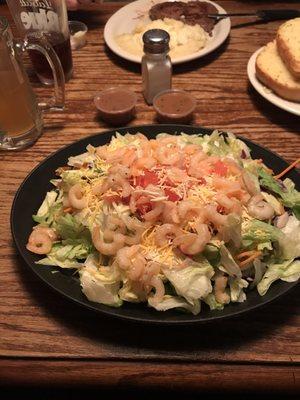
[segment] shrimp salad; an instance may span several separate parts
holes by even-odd
[[[291,180],[275,176],[262,160],[252,159],[247,145],[232,134],[215,131],[210,135],[172,135],[161,133],[154,139],[149,139],[141,133],[121,135],[117,133],[107,145],[96,147],[88,145],[85,153],[69,158],[68,164],[56,169],[56,178],[51,181],[53,189],[48,193],[33,219],[37,224],[28,238],[27,250],[45,256],[36,263],[74,269],[78,274],[83,293],[91,301],[119,308],[124,302],[144,303],[159,311],[175,309],[198,314],[204,302],[213,310],[222,310],[226,304],[246,301],[248,291],[254,289],[263,297],[275,280],[292,282],[300,278],[300,194]]]

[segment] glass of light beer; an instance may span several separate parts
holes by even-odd
[[[42,117],[42,110],[53,109],[57,109],[62,110],[64,106],[64,76],[62,68],[56,53],[51,49],[45,49],[42,42],[38,43],[36,37],[33,41],[27,40],[14,40],[6,18],[0,16],[0,150],[14,150],[23,148],[33,143],[41,133],[43,124]],[[21,54],[26,50],[32,50],[39,51],[48,61],[54,76],[54,97],[50,98],[48,102],[42,102],[38,103],[30,85],[21,60]]]

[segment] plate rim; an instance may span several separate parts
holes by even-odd
[[[248,61],[247,66],[247,72],[248,78],[250,82],[256,91],[265,99],[274,105],[283,110],[293,114],[300,117],[300,103],[290,101],[282,98],[272,91],[269,93],[266,92],[266,89],[271,90],[261,83],[256,76],[255,69],[255,62],[257,57],[260,52],[264,49],[265,45],[255,51],[251,56]],[[293,108],[293,105],[299,107],[299,111],[297,108]]]
[[[127,52],[117,45],[114,39],[110,36],[109,31],[111,25],[117,17],[119,13],[127,7],[133,5],[137,2],[143,1],[145,2],[149,0],[137,0],[125,5],[115,12],[108,20],[105,25],[104,30],[104,41],[111,51],[119,57],[138,64],[141,64],[141,59],[137,56]],[[185,63],[196,59],[201,58],[213,52],[225,42],[229,35],[231,30],[231,22],[230,18],[225,18],[220,21],[224,26],[224,34],[220,38],[218,42],[214,45],[207,51],[205,51],[205,47],[197,52],[189,55],[183,56],[171,62],[174,65]],[[209,0],[204,0],[207,2],[212,4],[218,8],[221,13],[228,13],[225,9],[217,3],[213,1]],[[168,0],[172,2],[177,0]],[[162,0],[157,3],[164,1]]]
[[[209,323],[213,323],[224,319],[228,319],[243,315],[256,309],[263,307],[284,295],[298,284],[298,281],[294,282],[278,282],[284,285],[279,293],[277,293],[270,298],[261,297],[262,301],[258,304],[249,305],[247,309],[238,309],[232,312],[228,315],[223,315],[223,310],[211,317],[201,318],[201,312],[197,315],[193,316],[189,313],[187,318],[184,318],[185,314],[177,314],[174,320],[170,319],[165,320],[155,318],[155,314],[147,316],[147,318],[114,313],[115,308],[92,302],[87,299],[80,300],[56,287],[34,268],[31,261],[29,261],[24,253],[24,250],[16,238],[14,215],[18,198],[29,179],[44,165],[50,160],[66,150],[73,145],[77,145],[106,134],[112,135],[119,130],[131,129],[140,130],[154,127],[163,129],[164,127],[171,128],[177,128],[177,130],[190,129],[198,129],[211,134],[215,128],[210,128],[194,125],[164,124],[147,124],[134,126],[118,128],[103,131],[90,136],[85,137],[68,144],[48,155],[45,159],[41,161],[29,172],[21,183],[16,192],[12,203],[10,215],[10,224],[14,247],[17,249],[18,254],[29,269],[45,284],[55,292],[71,301],[81,307],[111,318],[116,318],[120,320],[133,322],[137,323],[159,325],[188,325]],[[267,151],[279,159],[283,163],[288,164],[281,156],[265,147],[251,140],[240,135],[235,135],[240,139],[251,145]],[[96,308],[93,304],[99,304],[104,309]],[[163,312],[156,311],[157,315],[164,316]],[[50,269],[51,266],[44,266]],[[141,306],[146,308],[146,304]],[[237,305],[244,303],[237,303]]]

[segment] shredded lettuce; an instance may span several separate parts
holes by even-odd
[[[34,221],[40,224],[50,226],[53,222],[55,220],[56,216],[60,214],[62,205],[62,192],[58,192],[54,190],[53,191],[47,192],[47,193],[44,200],[41,205],[36,214],[32,216]]]
[[[82,264],[77,260],[83,260],[89,255],[89,250],[85,246],[80,244],[76,245],[72,245],[68,244],[64,245],[60,243],[55,243],[52,247],[51,252],[46,255],[48,256],[36,262],[37,264],[46,265],[58,266],[62,268],[79,268]]]
[[[101,303],[107,305],[116,307],[120,307],[123,303],[118,294],[119,289],[120,285],[120,281],[108,281],[106,276],[98,271],[97,272],[97,268],[84,267],[79,270],[81,287],[83,292],[88,299],[93,302]]]
[[[279,241],[280,249],[282,253],[282,257],[285,259],[294,259],[300,257],[300,221],[294,216],[290,216],[287,223],[284,228],[281,229],[284,235],[282,235]]]
[[[241,278],[242,276],[241,270],[240,268],[233,258],[230,252],[226,247],[226,246],[222,245],[220,248],[221,260],[220,259],[221,266],[220,264],[219,269],[226,273],[230,276],[237,278]]]
[[[189,303],[184,299],[182,297],[167,295],[165,295],[162,301],[158,303],[157,304],[154,300],[153,302],[153,297],[149,297],[148,300],[148,304],[149,306],[154,308],[159,311],[164,311],[175,308],[179,310],[182,309],[187,311],[190,312],[195,315],[199,314],[200,310],[200,301],[198,300],[194,300],[193,302]]]
[[[261,281],[258,283],[257,288],[258,291],[261,296],[265,295],[272,283],[280,279],[287,282],[292,282],[297,281],[300,277],[300,260],[289,260],[282,263],[276,263],[269,265]]]
[[[259,220],[253,219],[243,224],[242,229],[242,242],[243,248],[255,248],[258,246],[263,244],[263,248],[270,247],[269,243],[277,241],[283,236],[281,230],[270,224],[263,222]],[[262,247],[259,248],[262,249]]]
[[[285,206],[291,208],[296,217],[300,220],[300,192],[295,189],[295,185],[291,180],[287,178],[282,182],[276,179],[263,168],[261,168],[259,172],[260,182],[261,186],[262,186],[276,194],[280,196]]]
[[[184,297],[188,302],[192,302],[197,299],[201,299],[205,297],[212,291],[211,278],[214,273],[214,269],[206,259],[203,256],[202,259],[198,259],[197,264],[196,262],[192,265],[181,270],[173,270],[169,268],[164,268],[163,270],[164,274],[173,286],[175,289],[178,295]]]
[[[223,310],[224,306],[224,304],[217,302],[217,301],[214,294],[212,293],[208,294],[203,300],[210,308],[210,310]]]
[[[246,300],[246,295],[243,290],[243,289],[248,287],[248,283],[245,279],[229,277],[230,298],[232,302],[242,302]]]
[[[234,245],[235,248],[239,248],[241,244],[242,239],[241,234],[241,219],[238,215],[234,214],[229,214],[227,218],[227,222],[226,224],[221,231],[222,237],[225,243],[229,243]]]

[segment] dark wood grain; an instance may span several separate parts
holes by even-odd
[[[11,360],[7,361],[2,360],[0,364],[0,373],[4,381],[14,384],[48,386],[52,383],[65,386],[66,380],[64,375],[68,374],[67,387],[78,386],[82,389],[93,386],[105,388],[113,385],[115,393],[121,389],[164,389],[181,390],[185,395],[190,391],[207,391],[209,387],[214,387],[214,392],[223,394],[236,392],[237,386],[235,382],[239,381],[238,390],[248,395],[259,390],[261,393],[272,394],[282,394],[287,395],[297,393],[300,388],[300,376],[299,371],[290,366],[281,367],[275,366],[261,366],[206,364],[189,364],[169,363],[164,365],[160,363],[152,363],[107,362],[83,361],[79,362],[26,360],[18,361]]]
[[[67,94],[65,111],[48,113],[44,115],[45,127],[43,134],[34,146],[19,152],[0,152],[0,316],[0,380],[10,383],[68,383],[73,382],[109,385],[128,383],[139,387],[153,385],[178,385],[213,390],[217,381],[226,390],[243,389],[246,385],[238,379],[239,374],[249,378],[250,386],[259,389],[278,388],[294,391],[299,387],[298,365],[300,361],[299,330],[299,297],[296,289],[271,305],[239,318],[216,324],[194,327],[166,328],[130,324],[104,317],[82,309],[51,291],[31,273],[17,255],[12,242],[9,224],[10,208],[17,188],[32,168],[52,152],[78,139],[103,131],[108,127],[98,119],[92,96],[105,87],[121,84],[135,90],[138,95],[138,114],[132,125],[149,124],[155,121],[154,109],[146,105],[142,99],[140,67],[118,58],[104,46],[103,29],[107,19],[123,4],[115,3],[98,6],[70,14],[69,18],[86,22],[89,27],[87,46],[74,53],[74,77],[66,86]],[[268,103],[249,86],[246,71],[248,59],[255,50],[272,39],[280,22],[241,25],[244,21],[235,19],[230,37],[223,46],[211,55],[175,68],[173,86],[190,91],[198,100],[195,123],[203,126],[227,129],[251,139],[277,152],[288,161],[298,158],[300,153],[299,118]],[[219,1],[227,11],[245,11],[272,6],[290,8],[299,7],[296,2],[240,1]],[[37,95],[42,97],[51,92],[39,85],[31,71],[31,76]],[[0,15],[8,15],[7,7],[0,6]]]

